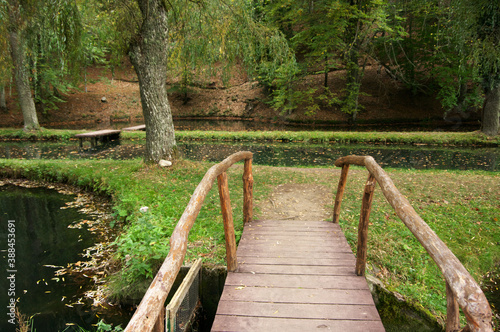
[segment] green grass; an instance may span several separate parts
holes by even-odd
[[[180,161],[169,169],[145,166],[139,159],[122,161],[102,160],[0,160],[0,175],[74,184],[110,196],[113,201],[115,217],[125,225],[117,242],[116,258],[122,265],[121,271],[112,277],[111,292],[115,297],[138,296],[146,287],[168,251],[168,238],[195,188],[212,163]],[[483,283],[488,273],[496,274],[500,260],[500,174],[481,171],[425,171],[388,169],[387,171],[400,191],[406,196],[420,215],[456,255],[479,283]],[[400,220],[377,188],[370,220],[368,255],[368,270],[384,281],[388,288],[402,294],[408,299],[433,312],[442,318],[446,311],[445,283],[436,265]],[[217,190],[213,187],[190,234],[187,261],[203,256],[205,264],[225,265],[224,235]],[[318,174],[308,171],[259,166],[254,166],[255,206],[267,198],[272,189],[278,184],[314,182],[332,187],[332,199],[337,186],[339,171]],[[350,173],[341,213],[341,225],[352,248],[356,245],[362,191],[368,172],[354,166]],[[242,232],[242,163],[229,170],[231,200],[237,236]],[[138,210],[143,206],[149,206],[149,211],[143,214]]]
[[[269,141],[292,142],[317,143],[339,143],[344,144],[359,143],[382,144],[411,144],[446,145],[472,146],[470,145],[497,146],[500,144],[500,136],[490,138],[477,132],[465,133],[439,132],[336,132],[314,131],[307,132],[285,131],[240,132],[202,131],[187,131],[183,132],[177,132],[176,135],[179,140],[204,140],[249,141]]]
[[[116,297],[136,297],[144,291],[159,266],[168,253],[169,247],[168,239],[189,201],[191,195],[206,172],[214,164],[202,162],[178,161],[173,168],[164,169],[146,166],[140,159],[123,161],[103,160],[79,160],[75,161],[63,160],[26,160],[0,159],[0,176],[29,179],[43,181],[68,183],[110,196],[113,201],[115,217],[125,225],[121,234],[117,241],[116,257],[122,264],[122,271],[113,278],[111,294]],[[204,256],[204,263],[210,265],[225,265],[224,232],[216,183],[207,196],[203,207],[189,237],[190,245],[186,260],[193,260],[200,256]],[[228,172],[236,235],[240,237],[242,229],[242,165],[237,164]],[[276,180],[264,186],[260,185],[255,187],[255,196],[257,200],[267,194],[272,183],[276,183],[284,177],[279,173],[271,176],[255,174],[255,179],[260,183],[265,183],[268,177]],[[147,213],[139,212],[142,206],[150,207]]]
[[[481,286],[487,280],[487,274],[497,275],[500,265],[500,174],[479,171],[425,171],[386,169],[396,186],[408,199],[417,212],[447,245]],[[377,187],[370,219],[368,251],[368,271],[379,277],[390,290],[398,292],[421,306],[438,314],[441,319],[445,319],[446,307],[446,296],[445,283],[441,273],[426,251],[396,215],[381,193],[381,189]],[[340,222],[348,241],[355,253],[356,246],[362,191],[366,180],[367,172],[358,167],[349,177],[343,201]]]
[[[478,132],[459,133],[453,132],[336,132],[314,131],[301,132],[291,131],[234,132],[216,131],[176,131],[176,140],[209,140],[226,141],[291,142],[314,143],[345,144],[358,143],[381,144],[394,144],[415,145],[413,144],[460,146],[500,146],[500,135],[495,137],[489,137]],[[71,139],[74,135],[84,131],[45,129],[39,132],[25,132],[19,129],[0,129],[0,139],[63,140]],[[121,132],[122,139],[145,139],[145,132]]]

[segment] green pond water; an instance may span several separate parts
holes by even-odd
[[[16,331],[16,326],[10,322],[9,305],[12,299],[17,300],[17,305],[22,314],[33,318],[33,331],[41,332],[68,331],[77,331],[77,325],[90,329],[99,320],[83,293],[91,288],[88,277],[67,275],[56,276],[55,272],[69,263],[91,259],[83,256],[85,249],[95,244],[96,237],[86,229],[71,228],[67,226],[92,217],[78,212],[76,208],[66,208],[66,202],[71,201],[74,197],[61,194],[54,190],[43,188],[26,188],[7,185],[0,187],[0,299],[4,311],[0,320],[0,331],[5,332]],[[120,313],[114,313],[120,321]],[[11,257],[14,250],[16,257]]]
[[[235,152],[245,150],[254,152],[254,163],[259,165],[282,166],[333,166],[335,160],[340,157],[353,154],[362,155],[371,155],[383,167],[423,169],[447,169],[500,171],[500,148],[461,148],[420,146],[414,147],[391,145],[353,145],[317,144],[273,143],[222,143],[190,141],[188,142],[178,142],[178,148],[183,158],[195,160],[220,161]],[[87,147],[81,151],[76,140],[65,143],[37,142],[0,142],[0,158],[43,159],[102,159],[106,158],[119,159],[141,158],[144,152],[144,141],[118,141],[105,145],[100,145],[95,151]]]

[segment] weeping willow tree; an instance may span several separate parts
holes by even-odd
[[[33,15],[25,31],[28,53],[27,57],[31,71],[31,77],[34,99],[38,111],[45,114],[52,110],[57,108],[56,103],[63,101],[62,97],[79,77],[82,53],[81,44],[82,25],[79,11],[74,0],[64,0],[52,1],[38,0],[36,9],[33,9]]]
[[[479,1],[480,9],[476,23],[476,39],[477,44],[474,56],[477,60],[479,72],[484,90],[485,98],[482,113],[482,124],[481,131],[488,135],[493,136],[500,134],[500,3],[493,1]],[[477,9],[477,3],[473,4]]]
[[[1,24],[0,29],[0,111],[6,111],[7,109],[6,101],[5,88],[11,76],[11,63],[9,54],[9,44],[7,38],[6,39],[7,33],[6,26]]]
[[[16,86],[19,102],[23,114],[25,130],[36,130],[40,129],[38,119],[29,81],[29,72],[26,60],[26,46],[24,33],[27,19],[26,10],[18,0],[9,0],[2,3],[2,16],[6,18],[10,49],[11,58],[14,69]]]
[[[156,163],[162,159],[173,160],[176,154],[176,143],[171,111],[166,88],[166,80],[173,75],[181,74],[183,86],[187,88],[194,77],[208,77],[214,75],[216,68],[222,71],[222,76],[227,78],[231,66],[237,61],[241,61],[252,77],[266,72],[265,80],[271,84],[287,76],[291,72],[283,69],[294,62],[293,53],[289,51],[285,40],[277,30],[268,29],[255,19],[252,2],[237,0],[228,3],[218,0],[194,1],[180,0],[174,1],[152,0],[118,1],[113,9],[116,14],[117,27],[123,34],[120,39],[127,42],[129,56],[139,79],[142,106],[146,127],[146,143],[145,162]],[[272,47],[281,41],[279,50]]]
[[[39,105],[42,111],[55,105],[54,101],[60,101],[59,94],[64,88],[69,74],[77,72],[80,49],[80,33],[81,29],[79,12],[74,0],[35,0],[29,1],[10,0],[0,2],[0,16],[6,21],[11,61],[14,69],[17,94],[23,115],[25,130],[36,130],[40,129],[35,103]]]

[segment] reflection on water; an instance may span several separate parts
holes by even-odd
[[[26,188],[7,185],[0,187],[0,250],[1,261],[0,266],[1,275],[0,280],[0,301],[4,310],[3,314],[5,318],[7,304],[13,296],[6,291],[11,285],[7,278],[7,270],[14,270],[15,282],[15,295],[20,311],[28,317],[33,316],[33,327],[37,332],[70,331],[77,331],[76,326],[66,324],[76,324],[90,329],[92,324],[97,323],[98,318],[84,302],[84,293],[89,286],[88,278],[72,276],[67,274],[56,276],[54,272],[70,263],[91,259],[82,256],[84,249],[93,245],[96,239],[87,229],[68,228],[68,225],[89,217],[79,212],[74,208],[61,209],[73,197],[61,194],[54,190],[42,188]],[[15,220],[15,264],[9,267],[7,259],[7,232],[9,220]],[[15,331],[15,325],[11,324],[5,319],[0,319],[0,331]]]
[[[217,143],[211,142],[205,143],[197,142],[178,142],[179,151],[184,158],[194,160],[220,161],[234,152],[245,150],[254,152],[254,164],[277,166],[332,166],[337,158],[352,154],[373,156],[380,165],[386,167],[425,169],[447,169],[500,171],[500,148],[477,148],[417,147],[382,145],[353,145],[281,143]],[[64,143],[36,142],[0,142],[0,158],[45,159],[120,159],[141,158],[144,152],[144,141],[116,141],[95,150],[87,150],[79,151],[77,142]]]
[[[355,125],[351,125],[344,122],[340,123],[297,123],[252,119],[244,119],[238,120],[234,119],[212,118],[190,118],[174,117],[174,126],[175,130],[204,130],[227,131],[335,131],[394,131],[396,127],[398,131],[444,131],[467,132],[481,129],[478,121],[469,121],[460,117],[451,117],[445,120],[432,120],[396,122],[392,121],[387,123],[369,124],[359,123]],[[144,122],[129,121],[115,122],[106,121],[98,123],[94,121],[84,121],[78,121],[54,123],[44,123],[42,127],[54,129],[85,129],[89,130],[114,129],[122,129],[128,127],[144,124]]]

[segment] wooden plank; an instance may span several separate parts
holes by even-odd
[[[328,320],[306,319],[289,319],[279,318],[257,317],[227,316],[223,316],[224,320],[216,320],[212,327],[212,331],[270,331],[274,332],[279,331],[294,332],[317,331],[337,331],[362,332],[371,331],[369,332],[386,331],[379,320],[367,321],[345,320]]]
[[[220,301],[217,310],[217,314],[222,315],[231,315],[255,317],[287,318],[292,319],[296,318],[319,319],[358,320],[374,320],[379,319],[379,315],[375,307],[368,305],[349,305],[327,304],[291,303],[259,302],[241,301]]]
[[[293,289],[289,288],[238,287],[226,285],[223,291],[224,296],[222,300],[237,300],[261,302],[292,303],[302,303],[331,304],[360,305],[366,305],[373,304],[373,299],[369,289],[357,290],[321,289],[303,289],[297,288]]]
[[[310,241],[333,242],[342,241],[342,243],[344,238],[340,233],[316,233],[316,234],[308,232],[288,232],[285,231],[281,232],[272,232],[260,233],[245,232],[241,239],[268,241],[286,240],[291,241],[299,241],[307,243]]]
[[[252,227],[258,227],[256,228],[265,227],[280,227],[285,225],[290,226],[300,226],[306,228],[314,228],[318,227],[321,228],[340,229],[339,224],[334,224],[330,222],[324,221],[320,221],[284,220],[264,220],[266,221],[258,220],[254,220],[247,226]]]
[[[317,288],[320,286],[324,289],[368,289],[368,286],[364,277],[350,276],[320,276],[314,275],[310,276],[300,275],[259,274],[245,273],[228,273],[226,280],[226,285],[230,285],[248,287],[248,286],[269,287],[296,288]]]
[[[237,271],[243,273],[279,274],[302,275],[328,275],[332,276],[339,275],[354,275],[354,268],[351,263],[351,266],[327,266],[305,265],[275,265],[277,264],[270,265],[248,264],[241,262]]]
[[[118,134],[122,131],[118,130],[111,130],[107,129],[109,130],[103,130],[95,131],[87,133],[76,134],[75,137],[80,138],[88,137],[92,137],[109,136]]]
[[[292,252],[296,253],[296,257],[307,257],[307,255],[311,256],[311,253],[316,253],[319,251],[322,253],[335,253],[337,252],[352,253],[351,249],[347,245],[325,246],[327,245],[312,247],[314,246],[303,246],[298,245],[294,248],[292,248],[288,245],[284,244],[274,244],[266,246],[265,244],[257,245],[252,245],[243,243],[245,244],[241,244],[241,248],[238,249],[240,254],[244,255],[243,251],[247,251],[252,252],[257,254],[260,253],[268,255],[268,254],[273,253],[273,255],[278,256],[287,252]]]
[[[315,237],[322,238],[340,238],[344,236],[340,232],[324,231],[317,232],[313,231],[299,230],[301,229],[295,230],[286,229],[280,228],[282,229],[270,230],[260,230],[244,231],[245,237],[251,237],[276,238],[288,236],[292,237],[296,236],[300,236],[306,238],[311,238]]]
[[[124,128],[122,129],[125,131],[145,131],[146,129],[146,125],[144,124],[140,125],[130,127]]]
[[[242,238],[240,240],[240,246],[267,246],[272,247],[279,246],[281,247],[288,246],[292,248],[305,248],[311,247],[316,248],[316,251],[320,251],[320,248],[326,248],[331,247],[335,248],[342,247],[350,248],[350,247],[344,238],[319,239],[314,237],[310,237],[306,239],[297,238],[297,237],[282,238],[268,239],[257,237],[253,239],[248,237],[247,234],[243,234]]]
[[[248,256],[242,257],[238,256],[238,262],[242,263],[257,264],[268,264],[291,265],[309,265],[313,264],[317,266],[328,266],[349,264],[353,264],[353,270],[355,262],[353,255],[350,259],[340,260],[333,260],[330,258],[313,258],[282,257]]]

